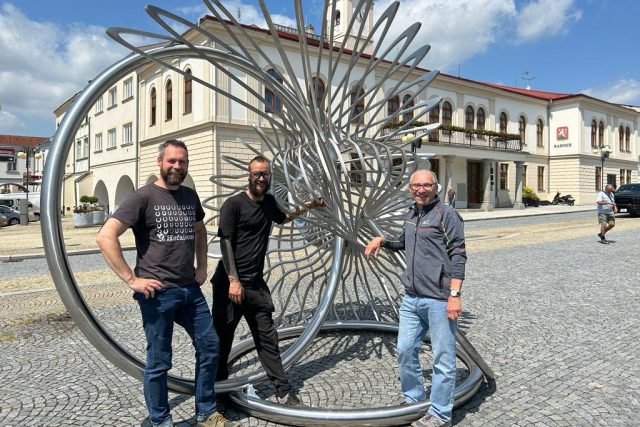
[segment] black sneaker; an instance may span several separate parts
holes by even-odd
[[[298,407],[305,406],[298,394],[294,391],[291,391],[285,395],[281,397],[276,396],[276,399],[278,403],[283,404],[289,406]]]
[[[598,233],[598,237],[600,238],[601,242],[606,242],[606,238],[605,238],[604,234],[600,233]]]

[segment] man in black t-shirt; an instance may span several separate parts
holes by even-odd
[[[228,359],[232,344],[235,330],[242,316],[244,316],[251,331],[259,358],[268,376],[275,384],[277,401],[290,405],[299,406],[303,403],[292,389],[285,375],[280,355],[277,334],[275,330],[272,315],[274,308],[269,289],[263,278],[264,262],[273,221],[279,224],[288,222],[310,209],[324,205],[324,201],[320,199],[310,201],[293,212],[285,213],[278,206],[274,197],[268,193],[271,175],[268,158],[257,156],[248,165],[248,189],[226,200],[221,209],[218,235],[220,239],[222,258],[211,280],[213,287],[213,309],[214,325],[220,340],[220,349],[217,380],[225,380],[229,376]]]
[[[183,141],[169,140],[161,144],[157,161],[161,177],[131,194],[104,225],[98,234],[97,241],[105,259],[114,272],[134,291],[134,297],[140,307],[147,344],[147,354],[144,375],[144,395],[152,426],[173,426],[168,400],[167,374],[172,362],[172,336],[174,322],[182,326],[189,335],[196,350],[196,362],[195,393],[197,426],[234,426],[217,411],[214,387],[218,356],[219,342],[212,325],[212,318],[206,301],[200,287],[207,279],[207,237],[203,219],[205,215],[198,196],[194,190],[180,185],[186,176],[188,168],[188,151]],[[137,251],[136,266],[133,271],[124,259],[118,237],[130,227],[134,233]],[[194,269],[194,254],[197,265]]]

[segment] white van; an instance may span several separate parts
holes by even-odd
[[[20,201],[27,198],[27,193],[9,193],[7,194],[0,194],[0,204],[7,206],[15,210],[19,210]],[[29,211],[39,218],[40,214],[40,192],[28,192],[28,202]]]

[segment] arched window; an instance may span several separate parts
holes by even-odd
[[[505,112],[501,112],[499,118],[499,131],[503,133],[507,133],[508,122],[508,118],[506,113]]]
[[[150,97],[150,125],[153,126],[156,124],[156,119],[157,101],[156,90],[154,86],[151,90]]]
[[[361,86],[357,85],[352,89],[350,96],[351,108],[351,122],[360,124],[364,123],[364,116],[363,114],[365,106],[364,97],[364,90]]]
[[[341,22],[341,15],[340,11],[336,11],[335,18],[335,26],[339,26]]]
[[[625,131],[623,126],[621,124],[619,127],[619,150],[622,151],[620,152],[625,151],[625,145],[624,141]]]
[[[406,94],[403,98],[402,104],[402,108],[405,109],[414,107],[415,103],[415,100],[410,98],[413,97],[409,94]],[[403,113],[403,120],[405,123],[408,122],[413,119],[414,115],[414,114],[413,110]]]
[[[468,129],[472,129],[474,128],[475,118],[475,113],[474,108],[470,105],[466,107],[465,112],[465,128]]]
[[[191,69],[187,69],[184,78],[184,114],[190,114],[192,111],[192,80]]]
[[[486,115],[484,109],[482,108],[478,108],[477,113],[477,127],[475,127],[479,130],[485,130],[486,119]]]
[[[171,80],[168,80],[165,87],[166,101],[166,107],[165,120],[168,121],[172,120],[172,84]]]
[[[626,127],[625,134],[626,146],[626,150],[627,152],[631,152],[631,147],[630,140],[631,132],[629,127]]]
[[[314,90],[315,94],[315,100],[317,108],[322,110],[324,105],[324,96],[326,91],[326,87],[322,79],[313,76],[312,81],[312,86]]]
[[[537,146],[539,147],[543,147],[544,145],[543,139],[544,123],[542,119],[538,119],[537,121],[536,128],[536,134]]]
[[[597,146],[597,123],[595,119],[593,119],[591,123],[591,144],[592,148],[596,148]]]
[[[399,96],[396,95],[388,100],[387,113],[387,117],[390,117],[399,110]],[[397,116],[391,119],[392,123],[396,123],[399,121],[399,117]]]
[[[524,115],[520,115],[519,120],[519,131],[520,139],[522,144],[526,144],[526,118]]]
[[[441,106],[437,105],[431,109],[429,113],[429,123],[432,124],[439,123],[440,117],[440,107]],[[429,135],[429,140],[435,142],[439,141],[439,130],[433,130]]]
[[[265,113],[280,113],[282,110],[282,102],[279,96],[276,95],[270,88],[265,86],[264,92],[265,106]],[[283,79],[278,72],[274,69],[267,70],[267,74],[280,83],[283,83]]]
[[[444,101],[442,107],[442,124],[447,126],[451,126],[452,124],[452,106],[450,102],[446,101]]]
[[[604,147],[604,125],[603,121],[601,121],[599,122],[598,133],[598,141],[599,147]]]

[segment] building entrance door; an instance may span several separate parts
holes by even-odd
[[[481,205],[483,198],[483,164],[479,162],[468,161],[467,166],[467,177],[468,199],[468,205]]]

